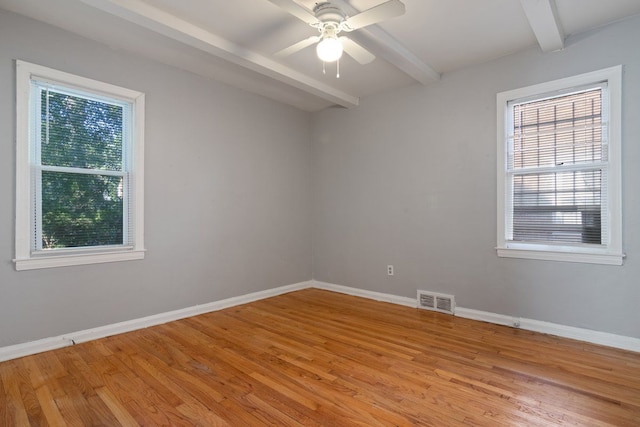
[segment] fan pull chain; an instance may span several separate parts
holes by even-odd
[[[340,62],[339,58],[336,62],[337,65],[336,78],[340,78]],[[322,70],[323,74],[326,75],[326,64],[323,60],[322,65],[323,65]]]

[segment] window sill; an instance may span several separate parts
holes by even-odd
[[[104,263],[144,259],[145,250],[128,250],[128,251],[100,253],[48,256],[41,256],[14,260],[16,271],[39,269],[90,264]]]
[[[516,258],[540,260],[585,263],[611,265],[623,265],[625,254],[600,253],[590,253],[568,252],[543,250],[539,250],[516,248],[497,248],[497,254],[499,257]]]

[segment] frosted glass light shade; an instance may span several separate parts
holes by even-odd
[[[342,44],[340,40],[334,37],[325,37],[322,41],[318,43],[316,49],[318,57],[324,62],[332,62],[337,61],[341,57],[343,52],[343,48]]]

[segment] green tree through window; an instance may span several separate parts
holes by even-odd
[[[15,270],[25,270],[138,260],[144,259],[144,142],[145,94],[141,92],[16,59],[16,121]]]
[[[123,118],[125,114],[124,106],[104,102],[62,92],[43,87],[40,94],[41,116],[40,130],[41,210],[42,225],[41,230],[42,249],[64,248],[111,245],[122,245],[124,237],[124,193],[127,189],[123,153]]]

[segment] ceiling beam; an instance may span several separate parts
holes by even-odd
[[[80,0],[91,6],[124,19],[160,34],[230,62],[274,79],[341,106],[349,108],[357,106],[359,102],[358,97],[346,93],[307,76],[282,64],[234,43],[191,23],[176,17],[160,9],[140,0]]]
[[[349,33],[349,37],[356,41],[368,50],[385,60],[408,75],[415,80],[425,85],[438,81],[441,78],[439,73],[426,64],[401,43],[377,25],[370,25]],[[337,4],[347,15],[353,16],[361,12],[354,8],[347,2],[343,0],[334,0],[333,3]]]
[[[520,0],[530,25],[534,33],[543,52],[549,52],[559,50],[564,48],[564,43],[565,35],[559,20],[555,0]]]

